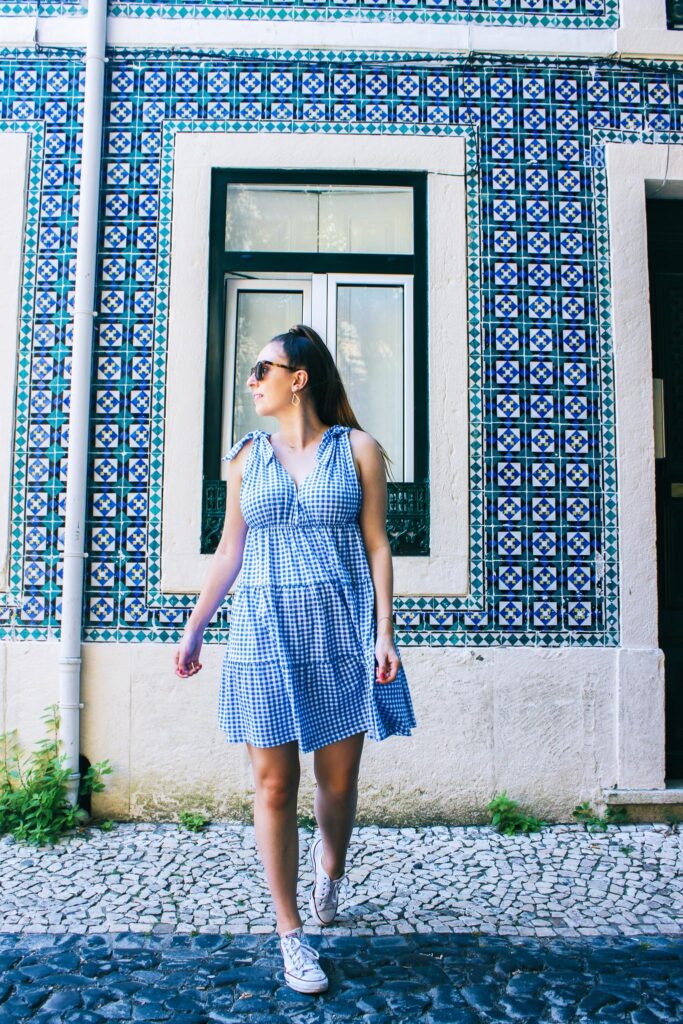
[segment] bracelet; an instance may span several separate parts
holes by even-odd
[[[383,619],[387,619],[393,623],[393,618],[390,616],[385,616],[387,617],[382,617],[376,621],[379,623],[379,622],[385,620]]]

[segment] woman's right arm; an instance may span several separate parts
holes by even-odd
[[[198,660],[205,628],[225,598],[241,569],[245,542],[248,529],[240,510],[240,492],[243,468],[250,447],[247,443],[228,465],[226,487],[226,513],[221,539],[211,560],[205,581],[195,606],[186,624],[175,658],[176,674],[182,677],[193,675],[202,668]]]

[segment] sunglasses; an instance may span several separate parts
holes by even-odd
[[[249,376],[253,375],[258,382],[262,381],[265,376],[267,371],[266,368],[270,366],[275,366],[294,371],[298,368],[268,360],[258,360],[255,366],[251,367]]]

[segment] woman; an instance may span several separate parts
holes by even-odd
[[[386,452],[357,423],[332,356],[315,330],[301,325],[273,338],[261,351],[247,381],[258,414],[277,418],[279,432],[250,431],[229,451],[225,527],[202,590],[175,655],[176,673],[183,678],[198,673],[203,632],[241,570],[240,582],[233,597],[229,640],[222,665],[219,723],[229,742],[246,742],[255,780],[254,822],[257,843],[274,903],[287,984],[299,992],[319,993],[329,986],[316,952],[304,939],[296,896],[298,865],[297,795],[300,776],[299,751],[314,752],[315,793],[314,810],[320,833],[311,850],[315,880],[309,903],[314,921],[327,926],[335,917],[356,810],[358,772],[365,733],[379,741],[392,734],[409,735],[416,721],[404,671],[394,646],[392,612],[393,570],[386,528]]]

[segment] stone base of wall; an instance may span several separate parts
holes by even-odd
[[[391,737],[380,744],[367,739],[361,767],[358,820],[385,824],[482,823],[489,820],[486,803],[503,790],[529,812],[552,821],[573,821],[571,811],[582,800],[604,809],[603,789],[618,786],[664,788],[664,658],[659,650],[471,648],[424,649],[401,648],[418,724],[411,737]],[[103,793],[93,797],[93,814],[122,819],[165,819],[183,810],[206,811],[213,819],[250,817],[254,787],[245,745],[228,744],[215,723],[222,645],[204,646],[202,673],[185,681],[173,675],[173,645],[88,643],[83,647],[82,751],[91,762],[109,759],[114,769]],[[16,729],[23,748],[29,750],[43,735],[43,708],[58,700],[58,643],[16,643],[0,645],[1,730]],[[303,755],[299,811],[311,815],[314,785],[313,754]]]

